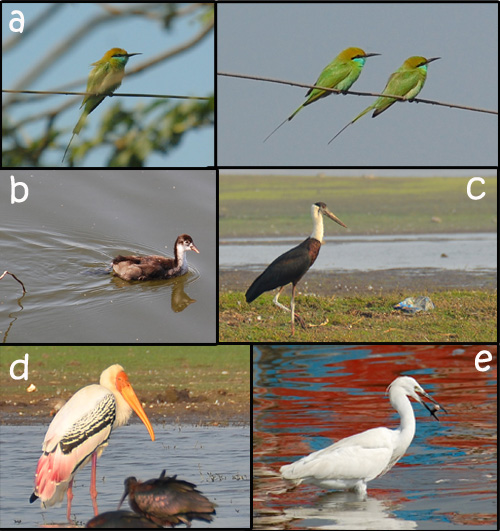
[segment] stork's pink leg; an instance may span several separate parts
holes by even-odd
[[[72,488],[73,483],[73,479],[71,479],[71,480],[68,487],[67,494],[67,518],[69,522],[72,522],[70,514],[71,512],[71,505],[73,497]]]
[[[91,478],[90,493],[94,510],[94,515],[97,516],[98,514],[97,500],[96,479],[96,472],[97,454],[95,451],[92,455],[92,461]]]

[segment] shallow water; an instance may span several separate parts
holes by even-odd
[[[30,194],[25,203],[10,205],[10,172],[0,172],[0,245],[2,268],[14,273],[26,285],[27,293],[23,297],[21,287],[10,275],[0,281],[0,341],[24,343],[146,343],[167,342],[206,343],[215,342],[217,317],[216,298],[217,281],[216,276],[216,173],[208,170],[118,171],[59,171],[14,172],[16,179],[28,183]],[[105,272],[113,257],[119,254],[162,254],[171,257],[177,235],[189,233],[201,253],[188,252],[189,274],[166,281],[126,282]]]
[[[444,345],[309,346],[287,345],[254,347],[254,474],[253,505],[255,529],[381,529],[461,529],[464,525],[474,529],[496,529],[497,513],[497,488],[496,481],[497,379],[496,366],[491,366],[489,372],[481,373],[475,370],[474,356],[485,347],[496,357],[496,346]],[[437,423],[421,405],[413,403],[417,426],[415,437],[401,460],[386,474],[368,483],[368,498],[361,501],[353,492],[326,491],[314,486],[302,485],[294,489],[278,475],[280,467],[314,451],[324,448],[345,437],[379,426],[398,428],[399,416],[392,408],[385,394],[386,387],[399,375],[413,376],[425,390],[449,412],[439,412]]]
[[[497,233],[474,233],[472,234],[432,234],[371,236],[342,236],[326,238],[314,266],[314,270],[350,270],[365,271],[398,268],[418,269],[427,268],[436,268],[450,270],[496,270],[497,266],[496,250],[497,246]],[[248,269],[265,267],[279,256],[302,241],[295,238],[270,238],[228,239],[220,241],[220,269],[242,267]]]
[[[99,512],[115,510],[124,490],[123,482],[127,476],[136,476],[140,481],[158,477],[165,467],[168,476],[177,474],[179,478],[196,484],[199,490],[210,500],[217,504],[215,519],[212,524],[200,521],[193,521],[192,527],[248,528],[250,524],[250,436],[248,427],[199,427],[166,424],[162,426],[156,423],[154,427],[156,436],[155,442],[151,441],[144,426],[137,424],[120,428],[112,434],[109,442],[97,464],[97,483]],[[61,506],[42,510],[39,501],[29,504],[29,498],[33,490],[33,479],[47,426],[0,426],[1,461],[0,472],[0,527],[38,527],[45,524],[67,525],[66,514],[66,499]],[[76,475],[73,490],[72,512],[80,526],[94,516],[89,491],[91,465],[89,464]],[[129,511],[128,502],[124,501],[122,508]]]

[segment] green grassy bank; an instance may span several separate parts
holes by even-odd
[[[488,178],[485,185],[475,184],[473,190],[477,194],[485,191],[486,195],[481,201],[473,201],[467,196],[466,189],[469,178],[453,177],[406,178],[378,177],[341,178],[335,177],[237,176],[221,175],[220,180],[219,205],[219,218],[220,238],[267,236],[271,235],[290,236],[308,235],[311,227],[310,206],[313,202],[323,201],[349,228],[349,234],[396,234],[446,232],[482,232],[495,231],[497,223],[497,179]],[[346,234],[345,229],[329,222],[325,234]]]
[[[219,340],[225,342],[365,342],[495,342],[497,337],[496,323],[497,305],[496,291],[470,291],[450,290],[442,292],[423,293],[429,296],[436,306],[434,310],[412,316],[393,310],[393,305],[401,299],[401,293],[385,293],[347,297],[327,297],[304,295],[296,297],[296,311],[305,321],[308,326],[305,330],[296,323],[294,338],[290,336],[290,314],[272,304],[273,293],[265,293],[250,305],[245,304],[243,292],[221,293],[219,305]],[[289,306],[290,297],[283,295],[279,301]],[[416,295],[409,293],[404,296]]]

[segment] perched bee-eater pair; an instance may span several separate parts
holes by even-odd
[[[441,58],[437,57],[428,59],[420,56],[414,56],[407,59],[399,69],[391,74],[382,94],[398,96],[411,101],[420,93],[425,83],[427,75],[427,65],[431,62]],[[364,110],[345,126],[328,142],[329,144],[336,138],[349,126],[374,108],[372,116],[374,118],[386,110],[398,100],[394,98],[380,96],[375,102]]]
[[[104,100],[106,96],[111,95],[120,86],[125,73],[125,67],[130,57],[141,53],[127,53],[124,49],[118,48],[112,48],[98,61],[92,64],[93,68],[89,75],[86,92],[94,94],[85,96],[80,107],[85,106],[80,118],[73,130],[73,134],[65,151],[62,161],[64,161],[67,151],[73,139],[74,135],[79,133],[88,115]]]
[[[334,88],[343,92],[348,91],[360,75],[367,57],[381,55],[377,53],[365,53],[362,49],[351,47],[343,51],[323,70],[315,84],[320,87]],[[406,100],[413,100],[422,89],[426,80],[428,63],[440,59],[439,57],[428,59],[419,56],[415,56],[407,59],[399,69],[391,75],[382,94],[402,97]],[[379,115],[397,101],[395,98],[381,96],[370,106],[363,111],[330,140],[331,142],[349,126],[374,108],[373,118]],[[332,92],[314,88],[307,92],[308,99],[266,137],[264,142],[285,123],[290,120],[304,107],[323,97],[328,96]]]
[[[344,50],[330,63],[324,68],[314,85],[320,87],[332,88],[337,89],[343,92],[348,91],[355,81],[359,78],[367,57],[381,55],[377,53],[366,53],[361,48],[351,47]],[[301,105],[286,119],[273,130],[264,140],[264,142],[278,130],[286,122],[292,120],[297,113],[304,107],[322,98],[332,94],[332,92],[315,88],[311,88],[306,94],[307,100]]]

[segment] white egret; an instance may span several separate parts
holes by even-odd
[[[431,415],[438,420],[434,412],[442,410],[446,413],[445,409],[426,393],[413,377],[403,376],[395,379],[387,389],[391,405],[399,414],[401,418],[400,426],[394,430],[383,427],[374,428],[345,438],[328,447],[310,454],[293,463],[281,467],[280,472],[284,479],[293,480],[298,484],[303,482],[313,484],[326,489],[345,490],[354,490],[362,495],[366,495],[366,486],[367,482],[387,473],[405,453],[415,435],[415,416],[408,396],[412,397],[427,408]],[[430,406],[421,400],[419,394],[436,404]]]

